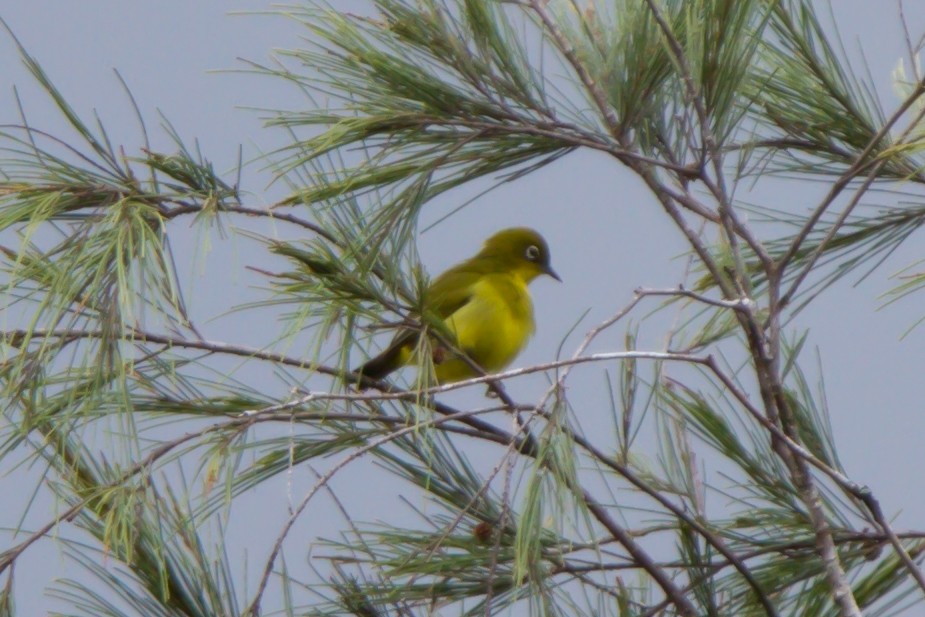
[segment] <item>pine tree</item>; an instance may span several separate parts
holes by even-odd
[[[887,108],[809,0],[374,0],[365,16],[321,4],[286,9],[309,32],[305,48],[280,52],[279,64],[251,66],[269,79],[287,80],[308,97],[270,115],[268,129],[285,129],[291,144],[256,161],[287,189],[287,197],[267,208],[171,128],[175,151],[111,142],[102,123],[82,118],[23,47],[20,54],[77,135],[63,140],[33,125],[0,126],[0,248],[4,313],[0,370],[4,419],[0,456],[12,475],[43,466],[34,491],[54,496],[58,509],[44,521],[22,525],[0,558],[5,580],[0,614],[13,614],[14,566],[41,542],[56,542],[83,576],[54,583],[51,591],[77,615],[489,615],[735,616],[888,615],[923,605],[922,531],[896,532],[889,517],[904,504],[884,504],[841,465],[802,317],[842,276],[872,274],[925,220],[922,203],[925,85],[911,33],[909,73],[894,77],[903,99]],[[635,178],[652,198],[631,207],[648,210],[686,243],[685,277],[671,288],[640,287],[603,322],[563,333],[558,357],[455,384],[433,384],[425,367],[360,385],[349,369],[387,344],[396,326],[425,323],[421,295],[429,280],[414,243],[435,202],[481,209],[500,185],[531,182],[552,164],[590,150],[612,165],[615,176],[585,179],[617,194],[613,178]],[[262,344],[209,338],[187,309],[188,270],[176,265],[202,241],[189,227],[245,242],[257,300],[241,303],[235,289],[207,301],[217,316],[230,309]],[[920,291],[925,275],[912,272],[890,293],[893,302]],[[804,195],[799,204],[773,201],[781,182]],[[659,344],[638,335],[643,320],[659,324]],[[578,203],[559,207],[564,215],[593,217]],[[531,390],[510,387],[520,375],[532,375]],[[632,261],[614,251],[615,266]]]

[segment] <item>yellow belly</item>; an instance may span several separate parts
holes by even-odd
[[[449,317],[446,322],[450,330],[455,334],[457,346],[487,372],[497,372],[508,366],[524,348],[534,330],[533,307],[526,284],[517,277],[499,274],[484,277],[477,283],[471,300]],[[457,381],[479,375],[466,362],[458,358],[448,357],[435,366],[435,374],[438,381],[442,383]]]

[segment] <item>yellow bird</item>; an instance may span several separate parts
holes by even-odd
[[[487,373],[496,372],[508,366],[523,349],[535,329],[532,301],[527,285],[538,276],[545,274],[562,281],[550,265],[550,253],[547,243],[539,233],[529,228],[509,228],[501,231],[488,238],[479,253],[449,269],[435,279],[425,292],[424,301],[425,310],[442,319],[455,340],[453,351],[435,344],[433,358],[435,377],[439,383],[449,383],[480,375],[456,351],[461,352]],[[370,379],[380,379],[413,360],[419,332],[409,329],[399,331],[387,349],[353,371]]]

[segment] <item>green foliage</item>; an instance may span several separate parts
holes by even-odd
[[[810,333],[794,334],[800,310],[835,281],[863,266],[867,275],[919,228],[925,80],[903,75],[901,104],[887,113],[808,0],[374,0],[366,16],[316,4],[285,9],[307,32],[306,48],[280,52],[280,64],[257,72],[293,84],[324,104],[271,114],[267,125],[287,130],[292,143],[262,160],[290,194],[265,210],[243,204],[239,180],[223,177],[164,120],[175,153],[153,152],[143,121],[139,146],[115,146],[101,121],[86,122],[23,49],[23,60],[71,128],[67,137],[52,136],[26,119],[0,128],[0,260],[5,318],[0,340],[0,456],[12,473],[38,468],[35,493],[55,498],[57,511],[16,530],[15,544],[0,556],[0,615],[13,613],[13,565],[37,543],[56,539],[84,576],[59,581],[51,592],[76,615],[430,614],[655,615],[888,615],[922,600],[922,531],[896,535],[870,491],[856,485],[840,463],[819,366],[805,367]],[[544,368],[547,389],[535,401],[519,402],[504,387],[511,375],[484,377],[492,399],[468,399],[427,383],[356,390],[350,361],[374,349],[382,331],[414,323],[448,337],[446,326],[421,310],[428,278],[414,249],[420,216],[435,198],[463,185],[484,188],[519,179],[578,149],[591,149],[642,182],[662,212],[688,242],[691,280],[672,290],[639,290],[634,301],[589,333],[573,355]],[[181,231],[184,220],[201,233],[215,227],[246,244],[251,271],[264,284],[244,301],[233,292],[206,301],[216,317],[230,308],[263,336],[260,348],[214,339],[188,311],[180,289],[200,290],[177,269],[178,243],[197,244]],[[806,204],[761,203],[783,181],[827,183],[828,194]],[[612,424],[600,430],[601,393],[580,376],[601,370]],[[896,302],[921,290],[923,276],[910,273],[889,297]],[[621,326],[623,349],[591,354],[606,338]],[[672,321],[654,346],[646,328],[669,312]],[[871,188],[890,198],[876,210],[862,203]],[[639,316],[651,295],[669,300]],[[246,234],[225,226],[248,220]]]

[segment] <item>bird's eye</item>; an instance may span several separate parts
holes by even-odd
[[[540,257],[540,249],[535,245],[531,245],[526,248],[525,252],[525,256],[527,260],[532,261],[538,261]]]

